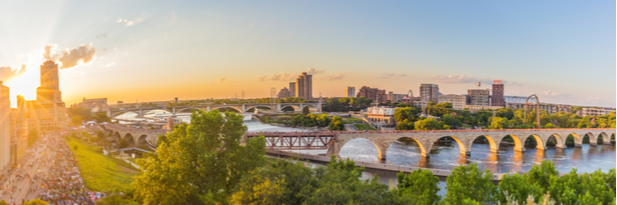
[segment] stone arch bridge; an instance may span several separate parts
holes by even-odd
[[[598,138],[602,138],[604,144],[611,145],[611,137],[615,135],[615,128],[610,129],[516,129],[494,130],[448,130],[416,131],[365,132],[346,132],[337,133],[335,139],[331,143],[328,149],[328,155],[334,154],[338,155],[342,147],[349,141],[360,138],[370,140],[377,148],[380,159],[386,159],[386,152],[391,144],[397,140],[403,138],[409,138],[416,142],[420,148],[422,156],[429,157],[428,154],[435,142],[444,137],[451,137],[458,144],[461,154],[470,155],[473,142],[476,138],[483,136],[488,140],[490,146],[491,152],[497,152],[500,144],[503,139],[509,136],[513,139],[515,144],[514,151],[525,151],[524,145],[525,141],[529,138],[536,141],[537,145],[536,149],[546,149],[546,145],[550,137],[554,137],[556,141],[556,148],[566,148],[565,142],[567,137],[571,134],[574,138],[575,146],[581,146],[583,137],[589,136],[590,145],[597,146]]]
[[[299,112],[306,107],[313,112],[322,112],[322,105],[319,101],[318,103],[280,103],[270,104],[266,103],[244,104],[214,104],[210,105],[190,106],[177,106],[169,107],[165,106],[155,107],[131,108],[127,108],[110,111],[106,114],[112,118],[122,114],[131,112],[136,113],[140,116],[142,116],[152,111],[159,110],[165,111],[170,113],[174,116],[179,113],[194,110],[200,110],[209,111],[217,109],[232,109],[242,113],[258,108],[266,108],[272,110],[276,112],[282,112],[283,109],[289,107],[293,108],[297,112]]]
[[[120,142],[121,138],[129,145],[126,147],[148,147],[153,150],[156,150],[156,145],[158,141],[159,136],[167,133],[167,130],[161,129],[147,129],[133,128],[116,125],[108,124],[99,127],[103,132],[111,136],[110,140],[113,142]]]

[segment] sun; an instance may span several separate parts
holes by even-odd
[[[24,96],[25,100],[36,100],[36,90],[38,86],[39,88],[40,83],[38,69],[31,67],[26,69],[25,73],[17,77],[13,78],[3,84],[8,87],[9,87],[10,91],[10,95],[11,107],[16,107],[16,99],[17,101],[16,95],[20,95]]]

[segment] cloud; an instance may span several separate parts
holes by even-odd
[[[226,80],[226,77],[224,77],[220,79],[219,82],[224,82],[222,81]]]
[[[25,72],[26,66],[27,65],[23,64],[20,69],[14,68],[13,68],[10,66],[0,66],[0,81],[5,81],[5,82],[10,80],[21,75]]]
[[[345,77],[346,77],[347,74],[345,73],[336,73],[331,75],[330,75],[326,77],[326,80],[331,81],[337,80],[341,80]]]
[[[389,73],[385,73],[387,74],[383,74],[382,78],[387,79],[393,77],[404,77],[407,75],[405,74],[399,74]]]
[[[478,78],[468,75],[463,74],[461,75],[435,75],[428,78],[439,83],[449,84],[470,83],[475,83],[480,82],[483,84],[491,84],[493,83],[493,79],[489,78]],[[504,85],[515,86],[522,86],[522,84],[520,83],[514,82],[510,82],[505,80],[501,80]]]
[[[268,80],[266,75],[262,76],[259,78],[259,81],[267,81]]]
[[[254,24],[252,22],[249,26],[249,28],[252,28]]]
[[[296,79],[297,77],[297,75],[290,74],[286,73],[281,73],[279,74],[274,74],[270,79],[270,80],[275,81],[291,81]]]
[[[56,45],[51,44],[44,46],[43,57],[47,60],[55,61],[58,57],[56,51]]]
[[[318,70],[314,68],[310,67],[309,67],[306,72],[308,73],[306,74],[312,75],[316,75],[321,74],[326,72],[323,70]]]
[[[105,65],[101,66],[101,68],[108,68],[117,64],[115,63],[117,62],[113,61]]]
[[[568,94],[564,94],[548,90],[543,93],[539,95],[551,98],[573,98],[576,96]]]
[[[117,23],[122,23],[126,26],[131,26],[135,23],[134,22],[127,19],[125,19],[119,18],[117,21]]]
[[[59,69],[64,69],[73,67],[77,66],[80,62],[84,63],[88,63],[92,61],[95,57],[96,52],[96,48],[89,45],[81,45],[76,48],[70,50],[68,49],[64,50],[58,59],[58,61],[62,63],[62,65]]]

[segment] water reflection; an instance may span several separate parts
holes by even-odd
[[[514,146],[505,144],[500,145],[497,153],[490,151],[490,145],[474,143],[471,149],[471,156],[461,155],[457,143],[438,143],[434,145],[430,151],[430,158],[425,158],[421,156],[421,150],[416,142],[411,139],[402,138],[391,145],[386,152],[386,159],[383,163],[427,168],[446,169],[450,170],[462,164],[466,164],[477,163],[481,169],[488,169],[495,173],[516,172],[523,172],[527,171],[534,165],[539,164],[544,160],[550,160],[554,161],[556,169],[560,172],[568,172],[573,168],[577,168],[579,172],[592,172],[599,169],[605,171],[616,167],[616,153],[614,145],[600,145],[596,147],[584,143],[581,147],[559,148],[547,148],[543,150],[539,149],[529,148],[525,152],[514,151]],[[363,142],[360,140],[348,142],[341,150],[341,157],[364,161],[378,162],[377,151],[373,144],[369,141]]]

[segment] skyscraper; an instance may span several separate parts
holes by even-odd
[[[501,80],[494,80],[493,83],[492,87],[491,106],[499,106],[504,107],[506,106],[504,96],[504,85],[503,85]]]
[[[296,80],[296,97],[307,99],[307,100],[312,99],[312,75],[308,75],[307,72],[303,72]]]
[[[58,65],[52,61],[47,61],[40,67],[41,75],[41,86],[37,88],[37,100],[33,101],[27,101],[26,104],[28,115],[32,123],[28,123],[28,130],[36,129],[40,131],[49,130],[57,130],[66,128],[67,124],[66,108],[65,104],[62,100],[61,93],[59,86]]]
[[[296,97],[296,82],[290,82],[289,85],[290,96],[292,97]]]
[[[346,90],[345,97],[355,97],[356,95],[355,91],[355,87],[347,86],[345,92]]]
[[[436,103],[438,103],[439,91],[438,85],[434,84],[421,84],[420,89],[420,93],[421,101],[429,102],[432,101]]]
[[[10,111],[9,88],[2,85],[2,81],[0,81],[0,174],[6,173],[10,167],[10,155],[11,133],[11,122]]]
[[[490,104],[489,95],[490,97],[490,90],[488,89],[469,89],[468,92],[468,104],[470,105],[474,105],[489,106]]]

